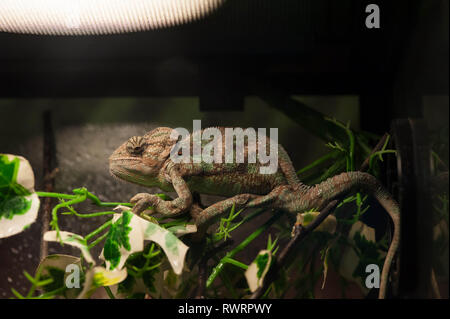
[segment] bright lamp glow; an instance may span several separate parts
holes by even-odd
[[[200,19],[218,7],[225,0],[0,0],[0,31],[16,33],[58,35],[78,35],[123,33],[149,30],[177,25]]]

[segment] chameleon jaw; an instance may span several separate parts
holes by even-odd
[[[123,158],[110,159],[110,163],[109,168],[111,175],[120,180],[144,186],[151,187],[155,187],[155,182],[156,176],[153,176],[153,171],[148,167],[138,158],[129,158],[121,157]]]

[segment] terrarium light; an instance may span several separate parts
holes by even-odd
[[[222,4],[225,0],[0,0],[0,31],[16,33],[56,35],[79,35],[124,33],[149,30],[177,25],[197,20],[202,18]]]

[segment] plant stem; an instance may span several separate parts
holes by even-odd
[[[46,192],[41,192],[39,191],[35,193],[40,197],[49,197],[63,199],[73,199],[78,197],[78,195],[72,195],[60,193]]]
[[[98,234],[111,225],[112,225],[113,222],[111,218],[110,220],[105,223],[92,232],[85,236],[85,240],[87,241]]]
[[[339,152],[340,151],[334,151],[327,154],[320,158],[308,165],[298,171],[297,170],[297,175],[299,175],[321,164],[331,158],[335,157]]]
[[[108,233],[106,233],[96,239],[96,240],[87,247],[90,249],[92,249],[94,247],[108,236]]]
[[[206,283],[206,287],[209,288],[218,275],[222,272],[227,259],[234,257],[237,253],[241,251],[245,248],[256,238],[265,231],[277,220],[281,217],[282,213],[279,212],[274,214],[269,220],[250,235],[243,241],[237,246],[223,257],[217,266],[213,270]]]
[[[249,269],[247,268],[249,267],[245,264],[234,259],[227,257],[226,256],[223,260],[224,263],[228,263],[236,266],[245,270]]]
[[[383,154],[387,154],[392,153],[390,154],[395,154],[398,152],[394,150],[382,150],[384,151],[373,152],[375,153],[371,154],[369,162],[369,167],[370,169],[373,165],[373,161],[376,156],[383,155]]]
[[[88,214],[80,214],[73,210],[70,210],[70,212],[65,212],[61,214],[66,215],[74,215],[81,218],[91,218],[100,216],[117,214],[117,212],[110,211],[108,212],[100,212]]]
[[[354,163],[355,157],[354,159],[355,143],[355,137],[352,130],[351,129],[349,124],[345,125],[339,121],[335,119],[327,118],[324,119],[333,123],[339,127],[345,130],[349,140],[349,151],[347,157],[347,171],[353,171],[355,170]]]
[[[58,224],[58,219],[57,215],[58,209],[82,202],[86,199],[86,195],[81,195],[83,196],[78,196],[75,198],[67,202],[63,202],[55,206],[52,211],[52,221],[51,223],[53,228],[56,230],[57,234],[57,238],[61,239],[60,236],[60,230]]]
[[[108,286],[104,286],[104,288],[108,295],[110,299],[116,299],[111,290]]]

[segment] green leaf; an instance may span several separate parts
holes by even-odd
[[[117,267],[120,261],[121,255],[120,248],[123,247],[127,250],[131,250],[129,235],[132,229],[129,225],[133,214],[126,211],[122,215],[114,224],[112,224],[107,236],[104,247],[104,254],[105,260],[108,260],[111,264],[111,270]]]
[[[133,290],[137,278],[141,278],[144,284],[150,292],[156,292],[156,288],[154,284],[155,280],[156,280],[155,275],[159,272],[159,268],[162,257],[161,250],[153,243],[147,245],[143,251],[130,255],[127,260],[126,265],[128,272],[128,276],[126,280],[119,284],[119,292],[124,292],[130,294]]]
[[[256,260],[257,268],[258,268],[257,275],[258,278],[261,278],[262,275],[265,269],[266,269],[267,263],[269,259],[269,254],[265,253],[267,254],[262,254],[257,256]]]
[[[14,196],[0,202],[0,219],[2,218],[11,219],[15,216],[18,215],[22,215],[26,213],[31,207],[32,200],[28,200],[24,197],[20,196]]]
[[[245,277],[247,281],[248,286],[251,292],[255,292],[258,288],[263,287],[264,279],[272,263],[272,256],[270,250],[261,250],[258,254],[254,261],[250,264],[245,272]]]
[[[32,194],[21,185],[17,183],[17,176],[20,164],[20,159],[16,157],[10,161],[7,155],[0,155],[0,219],[3,218],[11,219],[16,215],[24,214],[31,208],[31,201],[23,197]]]
[[[132,293],[134,285],[135,285],[136,281],[135,277],[134,277],[129,274],[125,280],[118,284],[118,293],[121,294],[126,294],[128,295]]]
[[[230,210],[229,216],[226,218],[221,218],[221,219],[218,230],[214,236],[214,239],[217,241],[222,239],[226,242],[227,238],[231,238],[231,237],[230,233],[236,229],[244,222],[243,220],[239,222],[235,223],[231,223],[243,212],[243,208],[237,212],[235,212],[235,207],[234,203],[232,207]]]
[[[50,266],[45,268],[48,274],[48,275],[41,276],[40,280],[50,279],[54,280],[49,284],[45,285],[42,289],[46,292],[49,292],[65,287],[65,280],[64,282],[65,275],[65,271],[61,269],[54,267],[50,267]]]
[[[148,289],[149,291],[154,293],[156,292],[155,281],[156,280],[155,276],[159,271],[158,267],[157,269],[156,267],[155,269],[144,272],[142,276],[143,281],[145,285]]]

